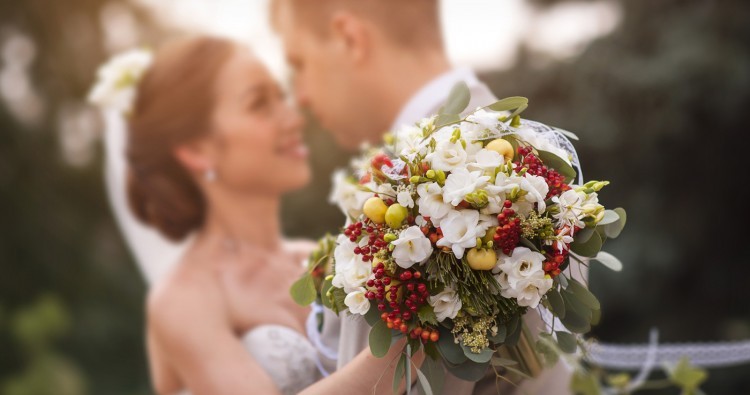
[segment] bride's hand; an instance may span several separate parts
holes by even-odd
[[[394,343],[385,357],[379,358],[373,356],[369,348],[362,351],[349,363],[326,378],[305,389],[299,395],[311,395],[315,394],[338,395],[384,393],[390,390],[391,380],[394,376],[399,357],[406,344],[406,338]],[[424,360],[424,354],[420,349],[412,358],[412,378],[416,379],[417,375],[415,369],[420,366]],[[398,393],[403,393],[405,388],[403,383]],[[382,390],[382,388],[388,388],[388,390]],[[378,392],[377,388],[381,388]]]

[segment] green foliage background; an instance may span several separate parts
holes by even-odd
[[[650,327],[659,327],[664,342],[750,339],[750,313],[744,221],[748,219],[745,201],[747,127],[750,122],[750,3],[743,0],[619,0],[625,18],[614,33],[591,44],[580,56],[563,62],[547,59],[522,47],[518,63],[510,70],[481,75],[499,97],[518,95],[531,99],[525,116],[577,132],[582,141],[577,145],[587,179],[610,179],[612,183],[601,196],[607,206],[628,208],[628,227],[619,239],[608,244],[608,250],[622,259],[626,269],[618,275],[594,268],[591,286],[603,304],[604,318],[594,334],[608,342],[644,342]],[[148,394],[149,388],[142,333],[145,286],[115,227],[105,198],[100,152],[87,167],[71,167],[62,159],[56,115],[84,96],[97,65],[105,58],[98,14],[104,2],[93,0],[0,0],[0,43],[14,30],[32,37],[38,52],[32,70],[35,87],[47,102],[47,115],[37,124],[21,124],[0,103],[0,393],[9,395],[62,394]],[[331,171],[348,160],[324,132],[312,126],[309,135],[316,178],[310,187],[286,199],[284,226],[289,236],[316,237],[334,229],[343,219],[334,207],[325,205]],[[711,394],[750,394],[749,366],[713,370],[705,390]],[[147,37],[155,39],[167,32],[135,5],[123,3],[134,10]],[[540,8],[562,2],[536,0]]]

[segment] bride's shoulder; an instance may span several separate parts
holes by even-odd
[[[284,242],[284,246],[285,250],[293,254],[300,256],[300,259],[305,259],[317,248],[317,244],[313,241],[305,239],[286,239]]]
[[[184,325],[188,322],[199,320],[205,315],[215,314],[222,311],[223,301],[222,292],[212,277],[196,270],[191,270],[189,262],[182,262],[159,281],[149,291],[146,306],[149,327],[160,331],[167,330],[171,327]]]

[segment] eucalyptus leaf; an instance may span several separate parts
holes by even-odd
[[[314,302],[317,296],[317,293],[315,289],[314,279],[310,273],[306,273],[292,285],[290,292],[292,299],[298,304],[302,306],[307,306]]]
[[[574,238],[574,242],[576,243],[583,244],[589,241],[591,237],[595,232],[595,230],[594,229],[590,227],[586,227],[575,234]]]
[[[563,273],[555,278],[557,282],[561,285],[563,289],[566,289],[569,285],[568,279]]]
[[[505,340],[504,345],[511,347],[516,346],[518,342],[523,329],[523,325],[520,321],[518,317],[514,317],[508,324],[508,334]]]
[[[520,244],[536,252],[540,252],[537,246],[529,240],[524,237],[520,237],[519,240]]]
[[[496,102],[488,106],[488,108],[494,111],[512,111],[524,106],[528,106],[528,99],[524,97],[507,97]]]
[[[604,251],[600,251],[593,259],[599,262],[606,267],[616,272],[622,271],[623,265],[619,259],[612,255]]]
[[[436,394],[442,394],[445,380],[445,371],[442,363],[438,360],[427,357],[424,361],[420,369],[426,380],[431,385],[431,390]]]
[[[447,364],[446,366],[451,374],[461,379],[474,382],[479,381],[487,372],[490,365],[489,362],[480,364],[469,360],[468,360],[458,365]]]
[[[598,310],[593,310],[592,313],[591,325],[597,325],[600,323],[601,317],[601,310],[597,309]]]
[[[547,299],[550,305],[552,313],[553,313],[559,318],[564,318],[566,311],[564,302],[562,297],[560,293],[556,288],[552,288],[547,294]]]
[[[597,255],[601,249],[603,242],[601,237],[597,232],[593,232],[590,238],[586,242],[580,243],[574,241],[570,246],[572,251],[577,254],[583,256],[588,257],[592,257]]]
[[[600,309],[600,304],[598,300],[594,294],[589,291],[586,287],[575,279],[571,279],[570,283],[570,287],[567,289],[574,293],[578,299],[592,309]]]
[[[606,235],[610,238],[617,238],[625,227],[627,220],[627,215],[626,211],[622,208],[615,208],[613,211],[619,215],[619,221],[607,225],[603,228]]]
[[[605,210],[604,212],[604,216],[601,221],[597,222],[597,226],[601,226],[611,224],[620,220],[620,217],[618,213],[613,210]]]
[[[450,114],[457,115],[462,113],[467,107],[470,101],[470,91],[468,86],[465,81],[460,81],[453,86],[449,94],[444,106],[440,109],[439,114]]]
[[[369,336],[369,343],[372,354],[377,357],[380,358],[384,357],[387,353],[391,345],[392,334],[391,329],[389,329],[384,321],[380,321],[374,325],[370,331]]]
[[[437,347],[442,357],[448,362],[455,365],[463,363],[467,361],[466,357],[461,346],[455,343],[452,333],[446,329],[441,327],[439,328],[440,336],[437,343]]]
[[[321,291],[320,295],[322,295],[321,300],[322,298],[322,304],[327,308],[334,310],[333,306],[329,298],[326,296],[329,290],[331,289],[332,285],[332,278],[325,278],[321,286]]]
[[[541,159],[546,166],[553,168],[565,177],[565,182],[568,183],[572,181],[576,176],[576,172],[573,167],[560,157],[553,153],[546,151],[541,150],[537,150],[539,159]]]
[[[575,353],[577,346],[577,340],[574,334],[562,331],[557,331],[555,332],[557,339],[558,345],[563,352],[570,354]]]
[[[405,375],[406,365],[406,354],[402,353],[395,369],[394,374],[392,386],[394,394],[399,393],[399,389],[401,382]]]
[[[370,326],[374,326],[377,322],[381,321],[381,314],[379,310],[373,305],[371,304],[370,308],[364,316],[364,317],[366,321]]]
[[[671,381],[682,389],[683,389],[683,393],[695,393],[699,386],[707,379],[708,375],[706,371],[691,365],[688,358],[683,358],[674,366],[666,368],[670,381]]]
[[[438,128],[451,124],[459,122],[461,119],[459,115],[453,114],[441,114],[436,118],[435,122],[436,128]]]
[[[576,313],[582,317],[587,318],[591,316],[592,310],[588,305],[584,303],[578,298],[576,294],[571,291],[569,286],[569,288],[561,292],[565,305],[566,311],[566,316],[572,312]]]
[[[418,384],[421,390],[421,394],[428,395],[432,395],[433,393],[431,384],[425,375],[421,370],[416,370],[418,382]]]
[[[536,351],[543,356],[545,366],[550,367],[557,363],[559,359],[559,354],[557,350],[552,345],[555,341],[549,338],[549,334],[543,333],[537,341],[535,345]]]
[[[577,141],[579,140],[579,137],[575,134],[569,131],[555,127],[553,128],[570,139]]]
[[[566,303],[566,313],[565,317],[560,319],[560,320],[566,328],[572,332],[581,334],[589,332],[591,329],[591,322],[592,314],[591,310],[585,310],[582,312],[576,309],[581,307],[586,308],[582,303],[575,301],[575,305],[580,307],[574,307],[573,300],[566,292],[561,293]]]
[[[485,363],[490,361],[494,352],[493,350],[488,348],[483,350],[479,353],[474,353],[471,348],[464,345],[460,345],[463,351],[465,356],[470,360],[474,362],[481,363]]]

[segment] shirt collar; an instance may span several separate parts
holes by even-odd
[[[395,130],[400,127],[406,125],[410,125],[431,114],[429,113],[436,110],[447,98],[448,94],[453,86],[460,81],[465,81],[470,89],[480,83],[476,75],[471,69],[465,68],[456,68],[440,75],[422,87],[418,92],[414,94],[403,108],[395,120],[392,125],[391,130]]]

